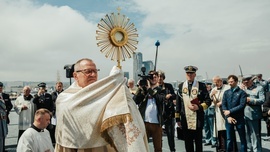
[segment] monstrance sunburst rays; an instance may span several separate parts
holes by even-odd
[[[105,54],[106,59],[107,58],[111,57],[111,60],[117,60],[118,64],[118,67],[121,68],[120,62],[125,60],[127,58],[131,58],[133,53],[137,49],[136,45],[138,44],[137,37],[138,37],[137,30],[135,27],[134,23],[129,23],[130,19],[125,16],[126,15],[121,15],[119,11],[117,14],[113,13],[112,12],[109,16],[108,14],[103,18],[102,18],[98,24],[98,30],[96,30],[96,35],[97,33],[96,39],[98,40],[97,47],[101,47],[100,51]]]

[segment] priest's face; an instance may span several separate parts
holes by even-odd
[[[23,93],[25,96],[29,96],[31,91],[30,88],[26,87],[24,87],[23,92]]]
[[[87,60],[83,60],[82,62],[81,60],[79,67],[78,65],[78,69],[74,69],[76,70],[73,74],[74,78],[79,86],[83,88],[89,85],[89,84],[93,83],[97,81],[98,73],[97,73],[98,71],[96,67],[95,63]]]
[[[213,79],[213,83],[215,87],[216,86],[218,88],[219,88],[223,85],[223,81],[220,79]]]

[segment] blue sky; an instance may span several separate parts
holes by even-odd
[[[166,81],[185,80],[184,65],[196,65],[199,69],[197,74],[205,78],[211,78],[216,75],[226,77],[230,74],[240,75],[239,66],[240,64],[244,74],[251,74],[262,73],[265,79],[270,78],[269,52],[270,44],[270,1],[266,0],[257,1],[247,0],[218,1],[212,0],[197,1],[173,0],[168,1],[160,0],[56,0],[0,0],[0,54],[1,60],[0,81],[55,81],[58,72],[62,81],[70,81],[65,76],[64,65],[72,63],[83,57],[92,58],[100,69],[99,78],[105,77],[116,62],[105,58],[97,46],[96,33],[98,22],[107,14],[117,11],[117,7],[121,7],[121,14],[128,16],[135,25],[139,35],[138,39],[139,43],[137,51],[142,52],[144,60],[150,60],[154,61],[156,48],[154,44],[158,39],[160,43],[157,67],[166,73]],[[124,71],[129,71],[132,77],[132,59],[127,59],[122,65]]]

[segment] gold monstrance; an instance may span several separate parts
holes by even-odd
[[[135,27],[134,23],[129,23],[130,19],[125,16],[120,14],[120,8],[118,8],[118,12],[117,14],[111,13],[110,15],[106,14],[106,16],[100,20],[97,27],[96,34],[97,34],[96,38],[98,41],[97,46],[101,48],[100,52],[105,53],[106,58],[110,57],[112,61],[113,60],[117,60],[118,65],[117,65],[120,69],[121,67],[120,62],[125,60],[125,58],[131,58],[133,53],[134,53],[137,48],[136,45],[138,44],[137,37],[138,37],[137,30]]]

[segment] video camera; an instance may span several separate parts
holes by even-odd
[[[151,74],[145,75],[146,68],[144,67],[142,67],[141,70],[143,74],[144,75],[138,74],[138,76],[142,78],[141,79],[139,82],[139,86],[144,87],[148,85],[147,80],[151,80],[150,79],[152,80],[153,78],[153,74]]]

